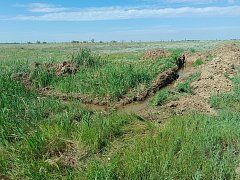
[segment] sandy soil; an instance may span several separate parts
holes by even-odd
[[[177,113],[182,113],[186,111],[192,110],[196,110],[202,112],[207,112],[215,114],[215,112],[212,107],[208,103],[209,97],[213,95],[219,95],[217,94],[228,92],[232,90],[232,83],[230,79],[235,76],[237,72],[237,68],[240,64],[240,50],[237,46],[233,45],[225,45],[227,46],[220,47],[216,49],[211,52],[215,57],[212,61],[207,62],[196,69],[188,72],[192,74],[195,70],[202,72],[200,77],[196,82],[192,82],[190,86],[194,94],[181,98],[179,101],[171,102],[166,106],[172,106],[176,109]],[[174,107],[172,104],[174,103]]]

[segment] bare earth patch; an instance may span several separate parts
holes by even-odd
[[[164,57],[168,57],[172,54],[168,51],[163,49],[159,49],[155,50],[150,50],[145,53],[142,58],[143,60],[150,59],[154,59]]]
[[[191,83],[190,86],[193,92],[191,95],[185,96],[176,101],[170,102],[165,106],[173,108],[179,115],[187,111],[196,110],[200,112],[207,112],[212,114],[216,114],[213,109],[208,103],[209,97],[215,95],[222,93],[229,92],[232,90],[232,81],[228,78],[234,77],[237,72],[237,68],[240,64],[240,50],[237,46],[233,45],[226,45],[213,50],[212,54],[216,57],[211,61],[207,62],[199,67],[198,70],[202,73],[198,80]]]

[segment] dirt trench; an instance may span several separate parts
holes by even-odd
[[[153,85],[154,87],[158,87],[157,88],[153,88],[153,90],[150,96],[148,96],[142,101],[136,101],[129,104],[123,105],[125,106],[121,106],[116,110],[121,113],[136,114],[147,119],[152,120],[156,120],[157,116],[159,119],[159,115],[156,115],[156,112],[153,111],[157,110],[153,107],[149,107],[150,101],[151,99],[155,94],[158,91],[164,88],[174,88],[174,87],[177,83],[177,82],[182,80],[192,72],[192,68],[191,67],[192,63],[186,62],[186,63],[183,67],[176,69],[175,70],[177,78],[164,86],[157,86]],[[161,113],[161,118],[165,119],[169,117],[169,112],[170,111],[163,107],[161,107],[161,111],[159,111],[159,108],[157,108],[158,110],[157,114]],[[168,112],[163,112],[166,110]],[[154,114],[155,112],[155,116]]]
[[[163,88],[175,81],[179,77],[178,73],[179,67],[175,66],[177,67],[171,68],[171,69],[159,74],[148,89],[140,94],[134,96],[130,98],[128,97],[123,97],[120,101],[115,104],[114,104],[113,108],[117,109],[122,108],[127,105],[131,104],[135,102],[139,102],[146,101],[146,99],[152,96],[159,90],[162,88]]]
[[[233,87],[231,79],[239,72],[240,68],[240,48],[233,44],[226,44],[228,45],[221,46],[211,51],[205,52],[200,52],[192,53],[187,52],[186,58],[186,62],[184,68],[179,69],[178,72],[179,78],[172,83],[166,86],[173,91],[177,91],[177,85],[186,81],[191,75],[196,73],[200,73],[200,77],[190,83],[190,87],[193,93],[183,93],[178,99],[169,101],[164,104],[165,105],[154,107],[150,107],[149,102],[151,98],[147,98],[145,101],[141,102],[133,103],[125,106],[119,109],[119,112],[136,114],[141,117],[146,119],[151,120],[162,122],[166,120],[175,114],[181,115],[182,114],[186,114],[192,112],[196,112],[213,115],[217,115],[217,111],[209,104],[209,99],[211,96],[218,95],[224,93],[230,92]],[[202,59],[204,63],[196,67],[193,66],[198,59]],[[213,57],[210,60],[209,57]]]
[[[38,91],[42,96],[55,97],[64,100],[70,100],[72,99],[81,101],[84,107],[95,110],[103,111],[116,110],[120,112],[137,114],[144,117],[148,117],[148,119],[154,119],[158,118],[163,119],[169,117],[169,114],[182,114],[193,110],[206,113],[215,114],[214,109],[208,104],[209,96],[231,91],[232,89],[232,83],[229,77],[233,77],[236,75],[240,62],[240,48],[235,45],[225,45],[208,52],[203,52],[191,53],[185,52],[186,60],[185,66],[181,68],[177,66],[171,69],[159,74],[148,89],[132,97],[124,96],[117,102],[111,105],[107,100],[103,101],[93,100],[89,97],[76,93],[71,93],[71,94],[52,91],[48,89],[42,89]],[[179,99],[174,101],[171,101],[162,106],[155,108],[149,106],[149,100],[159,90],[166,87],[174,88],[180,82],[184,82],[188,76],[197,72],[202,72],[199,78],[190,84],[193,93],[185,95]],[[197,67],[192,66],[193,63],[200,58],[204,60],[204,64]],[[207,59],[209,55],[214,56],[212,60]],[[28,81],[24,80],[25,84],[29,85]],[[228,77],[225,77],[227,73]]]
[[[82,95],[78,93],[64,93],[60,92],[52,91],[47,88],[42,89],[38,91],[40,95],[48,97],[54,97],[65,101],[72,100],[78,100],[82,102],[83,107],[89,108],[90,109],[103,111],[116,110],[123,112],[130,112],[135,113],[145,107],[148,103],[149,98],[153,96],[158,90],[167,86],[172,83],[177,79],[179,78],[178,71],[182,68],[180,68],[176,66],[158,75],[149,88],[139,94],[137,94],[132,97],[124,96],[117,102],[113,104],[111,104],[106,100],[107,101],[101,100],[94,100],[87,96]]]
[[[54,97],[60,99],[64,101],[74,100],[78,100],[82,102],[82,106],[92,110],[103,111],[109,111],[116,110],[120,112],[130,113],[134,113],[136,114],[144,109],[146,109],[148,106],[150,98],[155,95],[155,93],[161,89],[170,85],[179,78],[179,74],[182,77],[183,67],[175,65],[176,66],[163,72],[159,74],[151,84],[149,88],[139,93],[133,93],[135,94],[132,98],[127,95],[131,93],[126,93],[120,100],[113,104],[109,103],[109,100],[103,100],[93,99],[85,95],[78,93],[65,93],[54,91],[48,88],[36,89],[32,86],[30,79],[30,74],[16,74],[13,79],[20,81],[24,84],[27,89],[37,91],[41,96],[50,97]],[[54,67],[54,69],[61,70],[62,73],[62,67],[66,67],[65,62],[55,65],[50,64],[50,67]],[[36,68],[36,66],[46,66],[46,64],[33,64],[31,68]],[[176,62],[177,65],[179,60],[181,62],[183,57],[179,57]]]

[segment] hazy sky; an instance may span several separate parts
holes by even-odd
[[[37,1],[29,0],[0,0],[0,42],[19,42],[34,41],[38,40],[43,41],[60,41],[83,40],[89,40],[93,38],[97,41],[101,40],[105,41],[114,40],[137,40],[147,41],[162,40],[201,39],[225,39],[240,38],[240,0],[117,0],[47,0],[41,0]]]

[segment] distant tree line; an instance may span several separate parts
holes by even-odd
[[[133,43],[150,42],[195,42],[200,41],[202,40],[192,39],[176,40],[170,39],[172,40],[166,40],[150,41],[140,41],[142,40],[137,41],[131,40],[127,41],[123,40],[121,41],[113,40],[109,41],[105,41],[99,40],[101,41],[95,41],[95,39],[92,39],[88,41],[84,40],[85,41],[73,40],[69,43],[75,44],[84,43],[126,43],[124,42]],[[29,41],[27,42],[0,42],[0,44],[43,44],[52,43],[56,43],[58,42],[54,42],[40,41],[38,40],[34,42]],[[227,40],[234,41],[240,41],[240,39],[236,38],[232,39],[229,39]],[[222,40],[216,39],[210,41],[226,41],[227,39],[226,40]],[[62,42],[60,43],[65,43],[63,42]]]

